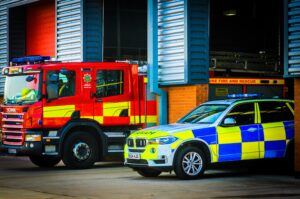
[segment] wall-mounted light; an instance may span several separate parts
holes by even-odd
[[[237,11],[235,10],[227,10],[223,12],[223,15],[226,16],[236,16],[237,15]]]

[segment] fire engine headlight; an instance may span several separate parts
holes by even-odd
[[[41,137],[41,135],[32,134],[30,135],[26,135],[25,137],[25,141],[37,142],[42,140]]]
[[[173,136],[168,136],[166,137],[161,137],[150,139],[148,141],[149,144],[160,144],[162,145],[167,144],[171,144],[178,140],[179,139]]]

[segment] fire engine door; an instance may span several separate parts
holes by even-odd
[[[129,76],[128,71],[123,68],[115,68],[110,70],[98,68],[96,71],[96,86],[94,106],[94,119],[104,126],[125,125],[130,125],[130,112],[129,89]]]
[[[61,70],[57,69],[51,69],[50,67],[44,71],[44,79],[46,79],[45,92],[47,93],[48,99],[43,99],[43,125],[49,128],[60,128],[70,120],[72,115],[76,112],[76,104],[78,104],[78,97],[79,93],[77,88],[79,85],[75,82],[79,82],[79,77],[75,70],[65,68],[65,72],[61,74]],[[49,99],[50,96],[48,92],[51,86],[52,90],[56,90],[55,92],[56,97],[52,99]]]

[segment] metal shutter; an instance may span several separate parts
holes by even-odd
[[[159,76],[159,85],[193,84],[208,83],[209,55],[209,0],[158,0],[158,54]]]
[[[184,55],[185,51],[185,0],[158,0],[158,54],[159,76],[159,82],[161,85],[166,84],[172,84],[185,83],[185,71],[184,69],[186,64]]]
[[[60,61],[69,62],[82,61],[82,21],[82,0],[56,0],[57,16],[57,23],[57,59]]]
[[[285,76],[296,76],[294,75],[300,76],[300,0],[286,0],[285,3],[285,57],[284,55],[285,61]]]

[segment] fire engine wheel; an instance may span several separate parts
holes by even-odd
[[[32,163],[40,167],[53,167],[58,164],[61,160],[61,158],[56,156],[31,156],[29,157]]]
[[[90,134],[87,132],[73,132],[72,134],[67,137],[64,145],[63,156],[62,161],[63,159],[64,164],[68,167],[76,169],[84,169],[92,167],[96,161],[97,161],[99,156],[99,152],[98,145],[95,138]]]
[[[139,169],[137,170],[138,174],[139,174],[144,177],[156,177],[160,175],[161,173],[161,171],[154,170],[150,169]]]
[[[177,176],[178,177],[182,179],[195,179],[200,178],[203,174],[207,164],[206,158],[204,153],[199,149],[195,147],[187,147],[182,149],[182,150],[178,152],[176,159],[174,163],[174,170]]]

